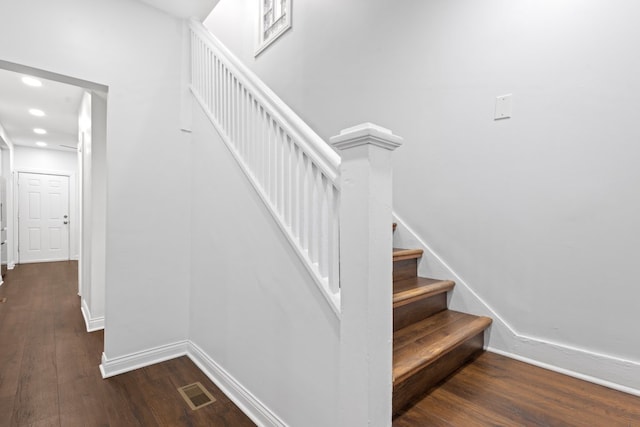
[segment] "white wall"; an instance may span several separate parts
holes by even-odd
[[[521,0],[398,2],[375,0],[296,2],[293,8],[293,29],[258,57],[254,59],[255,23],[258,1],[222,0],[205,24],[325,139],[350,125],[368,120],[389,128],[405,138],[405,145],[395,153],[394,210],[518,333],[589,354],[594,353],[640,363],[640,342],[634,338],[639,320],[640,287],[633,285],[640,248],[637,242],[640,231],[639,157],[640,57],[634,53],[633,41],[640,37],[640,4],[624,0],[558,1]],[[493,121],[495,96],[513,93],[513,118],[501,121]],[[582,371],[569,360],[564,368]],[[544,353],[533,357],[544,361]]]
[[[188,184],[189,145],[187,139],[179,130],[181,38],[182,28],[180,21],[139,2],[127,0],[64,0],[53,3],[45,0],[30,0],[22,2],[0,2],[0,51],[4,60],[34,67],[106,85],[109,89],[107,123],[107,159],[106,274],[105,353],[108,359],[186,339],[188,326],[188,284],[190,280],[189,257],[189,231],[184,226],[190,203]]]
[[[286,424],[292,426],[337,426],[339,355],[339,323],[334,313],[256,192],[231,155],[198,105],[194,105],[192,156],[191,270],[192,274],[190,321],[190,339],[212,359]]]
[[[14,171],[51,173],[60,172],[69,174],[69,207],[70,235],[69,254],[71,259],[78,259],[79,253],[79,225],[78,188],[78,178],[77,155],[75,151],[46,150],[21,146],[15,146],[14,153]],[[15,233],[14,236],[17,242],[17,236]]]
[[[14,157],[14,170],[31,170],[56,171],[77,173],[77,156],[76,151],[71,150],[67,151],[55,150],[50,150],[20,146],[15,146]]]
[[[106,117],[107,113],[106,94],[96,91],[85,91],[79,110],[78,125],[79,150],[77,154],[80,180],[79,190],[81,202],[80,219],[82,224],[80,240],[79,287],[82,300],[82,309],[88,331],[104,328],[105,298],[105,266],[106,196]]]

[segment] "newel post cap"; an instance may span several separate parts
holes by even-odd
[[[330,138],[331,145],[338,149],[342,150],[359,146],[369,144],[392,151],[402,145],[403,138],[393,134],[390,130],[371,123],[364,123],[348,128],[342,130],[339,135]]]

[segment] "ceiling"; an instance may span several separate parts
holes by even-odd
[[[38,78],[42,83],[42,87],[31,87],[24,84],[21,80],[25,75],[0,68],[0,124],[5,130],[14,145],[38,148],[36,142],[46,142],[47,146],[41,148],[72,151],[77,144],[78,132],[78,116],[81,100],[84,90],[79,87],[50,80]],[[219,0],[138,0],[144,3],[180,18],[188,18],[192,17],[202,20],[211,12]],[[28,110],[36,108],[45,112],[45,117],[36,117],[30,114]],[[35,134],[33,128],[41,128],[47,131],[46,135]]]
[[[71,151],[77,146],[78,134],[78,117],[82,96],[84,92],[82,88],[46,79],[38,78],[42,83],[42,87],[32,87],[23,83],[22,78],[26,75],[10,71],[0,69],[0,123],[15,146],[25,146],[37,148],[36,142],[40,141],[48,143],[46,149],[54,149]],[[44,112],[46,116],[40,117],[33,116],[29,113],[29,109],[38,109]],[[33,132],[34,127],[47,130],[46,135],[39,135]]]
[[[163,11],[175,16],[182,18],[196,18],[202,20],[208,16],[218,2],[220,0],[139,0],[141,1]]]

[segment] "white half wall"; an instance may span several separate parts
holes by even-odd
[[[394,158],[394,211],[485,301],[523,336],[635,364],[640,362],[640,340],[634,339],[640,319],[640,287],[634,285],[640,249],[636,237],[640,235],[639,146],[640,132],[636,119],[640,110],[640,56],[633,54],[632,41],[640,38],[640,4],[623,0],[568,1],[522,0],[395,2],[372,0],[297,2],[293,8],[293,28],[255,59],[254,54],[258,3],[250,0],[222,0],[204,24],[325,139],[353,123],[372,121],[405,137],[405,144]],[[495,98],[512,93],[512,118],[494,121]],[[565,357],[567,368],[589,376],[601,359],[571,365],[572,357]],[[543,345],[528,354],[531,359],[551,361],[555,350]]]
[[[190,150],[187,137],[180,132],[180,82],[183,30],[181,21],[140,2],[128,0],[63,0],[58,2],[32,0],[25,2],[0,2],[0,50],[3,60],[108,86],[108,107],[106,132],[107,202],[105,222],[106,237],[105,354],[111,359],[187,339],[188,327],[188,301],[190,230],[186,223],[190,206],[189,173]]]
[[[193,202],[191,214],[192,256],[191,263],[192,277],[190,315],[190,338],[206,371],[223,383],[232,396],[256,420],[264,420],[265,414],[254,408],[268,408],[270,423],[280,425],[278,419],[290,426],[330,426],[338,424],[339,339],[340,335],[339,324],[334,312],[256,192],[218,135],[200,107],[194,103],[191,177]],[[246,405],[247,398],[260,404]]]
[[[70,238],[69,251],[70,259],[78,260],[79,254],[79,226],[78,183],[79,179],[77,161],[77,155],[75,151],[48,150],[19,146],[15,146],[14,151],[14,171],[49,173],[53,174],[62,173],[69,175],[69,200]],[[17,234],[14,234],[15,241],[17,242]],[[16,254],[14,259],[18,259]]]

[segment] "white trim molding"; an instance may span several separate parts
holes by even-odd
[[[278,427],[288,426],[272,411],[196,344],[188,340],[162,346],[110,359],[103,353],[100,368],[103,379],[126,373],[141,368],[183,356],[188,356],[193,362],[240,410],[259,426]]]
[[[499,354],[537,366],[630,394],[640,396],[640,361],[626,360],[610,355],[602,354],[585,349],[526,335],[517,330],[511,325],[414,232],[395,212],[394,217],[397,227],[394,237],[394,247],[407,247],[423,249],[424,255],[418,267],[418,272],[421,276],[452,279],[457,283],[450,299],[450,306],[454,309],[492,317],[493,322],[488,334],[488,351]]]
[[[254,422],[260,426],[286,427],[286,425],[283,421],[237,380],[211,358],[196,344],[189,340],[188,355],[190,358],[216,385],[237,406]]]
[[[105,320],[104,316],[97,317],[93,317],[89,308],[87,304],[86,300],[82,299],[81,306],[81,310],[83,317],[85,321],[87,332],[92,332],[104,329]]]
[[[488,346],[487,351],[498,354],[536,366],[606,387],[640,397],[640,387],[635,384],[631,387],[623,384],[638,378],[640,374],[640,364],[637,362],[619,359],[608,355],[603,355],[562,345],[522,336],[516,336],[517,344],[517,349],[513,351],[506,351]],[[571,366],[572,369],[565,368],[561,366]],[[532,357],[527,357],[520,354],[527,354]],[[548,362],[540,361],[542,359],[550,360]],[[602,375],[605,370],[607,375]]]
[[[103,379],[121,374],[186,355],[187,355],[188,341],[184,340],[150,349],[137,352],[131,354],[110,359],[103,352],[100,369]]]

